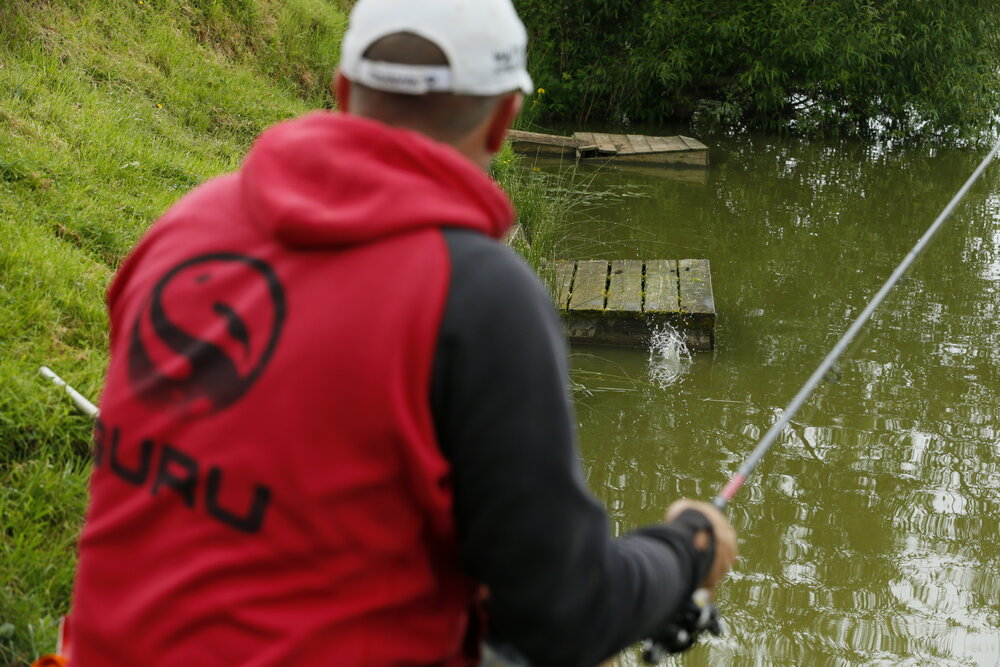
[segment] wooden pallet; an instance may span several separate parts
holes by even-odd
[[[585,132],[577,132],[572,136],[586,145],[596,148],[581,148],[581,157],[613,157],[616,162],[640,162],[644,164],[650,164],[659,162],[672,164],[683,163],[699,166],[708,166],[708,146],[695,139],[681,136],[657,137],[630,134],[625,135]]]
[[[709,263],[706,259],[683,259],[679,260],[599,260],[557,261],[555,268],[558,291],[557,302],[564,319],[569,339],[574,342],[632,346],[646,346],[651,334],[657,326],[668,324],[683,334],[689,348],[708,351],[714,347],[716,318]]]
[[[709,162],[709,148],[697,139],[680,136],[662,137],[627,134],[623,135],[587,132],[577,132],[570,137],[512,130],[507,134],[514,148],[522,152],[533,152],[537,155],[565,157],[576,159],[611,159],[617,162],[634,163],[647,165],[660,164],[707,166]]]

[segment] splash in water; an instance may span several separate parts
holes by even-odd
[[[666,388],[676,383],[691,365],[692,358],[681,334],[668,324],[654,329],[650,339],[650,348],[648,365],[651,380],[662,389]]]

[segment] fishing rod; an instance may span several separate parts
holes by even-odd
[[[63,388],[79,411],[92,419],[96,419],[99,414],[98,408],[90,401],[71,386],[47,366],[41,366],[38,371],[42,376],[50,380],[55,384]]]
[[[798,411],[825,379],[835,377],[837,362],[888,295],[926,248],[1000,151],[999,140],[876,293],[834,346],[762,438],[735,474],[711,502],[721,512],[739,491]],[[643,651],[643,660],[655,665],[669,653],[678,653],[692,646],[704,630],[716,635],[721,634],[721,624],[718,612],[707,589],[699,589],[681,612],[680,618],[669,626],[663,640],[647,641]]]
[[[831,350],[782,413],[780,417],[764,435],[750,455],[711,503],[720,510],[724,510],[794,416],[824,379],[835,376],[836,363],[887,296],[929,244],[972,187],[979,179],[1000,150],[999,140],[963,185],[901,262]]]

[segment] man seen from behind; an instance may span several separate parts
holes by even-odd
[[[318,112],[272,127],[257,140],[240,170],[203,184],[167,211],[132,252],[109,289],[110,361],[95,434],[95,465],[70,622],[74,667],[141,665],[227,667],[477,665],[484,640],[537,666],[594,666],[639,639],[659,636],[698,586],[713,588],[735,561],[735,536],[723,516],[706,504],[683,500],[672,506],[666,522],[612,540],[605,511],[587,491],[575,446],[563,334],[549,295],[522,261],[500,242],[514,218],[510,202],[485,173],[532,84],[526,69],[526,33],[509,0],[359,0],[352,13],[334,86],[340,112]]]

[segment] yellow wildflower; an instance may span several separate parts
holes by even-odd
[[[538,88],[537,91],[538,94],[545,94],[545,92],[546,92],[544,88]]]

